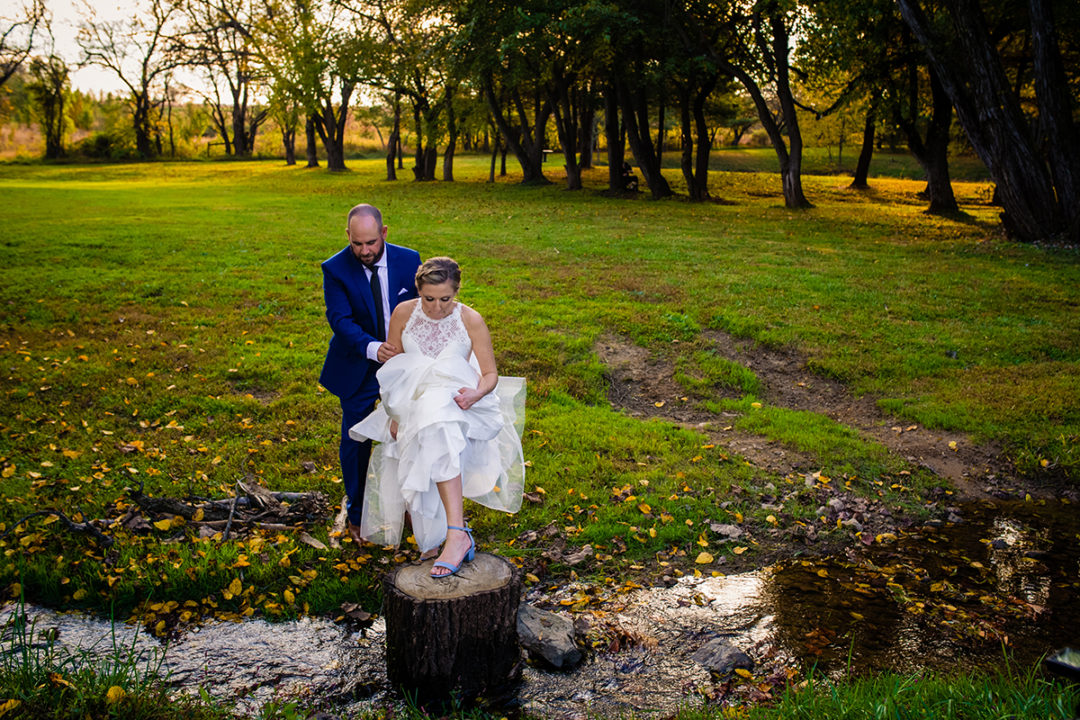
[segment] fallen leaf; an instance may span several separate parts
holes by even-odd
[[[702,552],[696,557],[695,562],[697,564],[707,564],[713,562],[714,558],[712,555],[707,552]]]
[[[733,548],[732,552],[737,555],[740,555],[747,551],[748,548],[745,546],[738,546]]]
[[[744,668],[736,668],[734,672],[738,675],[743,678],[748,679],[752,678],[752,673]]]
[[[121,686],[111,686],[106,693],[106,700],[108,704],[115,704],[121,701],[126,696],[126,692]]]

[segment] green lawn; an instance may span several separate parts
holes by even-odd
[[[745,368],[721,367],[699,351],[699,332],[711,328],[801,350],[817,368],[912,422],[963,431],[1001,444],[1023,473],[1075,482],[1080,475],[1080,282],[1076,252],[1016,245],[1002,239],[985,183],[956,183],[965,216],[949,219],[926,217],[918,180],[876,179],[870,192],[849,192],[844,176],[806,176],[812,211],[785,210],[775,174],[716,173],[712,191],[727,204],[604,198],[605,168],[587,172],[587,191],[519,187],[514,177],[486,185],[487,158],[465,157],[456,166],[457,183],[384,182],[382,160],[350,160],[351,173],[331,174],[267,162],[76,166],[0,166],[0,256],[6,275],[0,290],[2,532],[31,510],[56,509],[73,518],[118,518],[131,504],[125,489],[143,481],[150,496],[229,498],[237,481],[251,475],[273,490],[322,490],[338,502],[337,400],[316,385],[329,333],[323,315],[319,262],[344,246],[344,213],[357,201],[381,206],[393,241],[460,260],[464,271],[462,299],[486,315],[502,373],[528,377],[527,488],[542,497],[512,518],[474,512],[480,546],[517,558],[529,570],[562,578],[569,568],[539,563],[540,548],[510,543],[519,533],[554,523],[570,545],[593,544],[593,564],[576,568],[600,579],[630,567],[656,568],[660,556],[689,573],[702,547],[717,558],[745,550],[714,540],[705,521],[744,521],[750,529],[769,529],[757,497],[768,483],[801,488],[802,478],[779,478],[742,462],[688,429],[632,419],[611,409],[594,344],[605,333],[621,335],[657,353],[690,347],[683,370],[740,388],[747,396],[730,407],[747,411],[757,381]],[[139,535],[114,527],[117,545],[107,552],[37,516],[1,539],[0,586],[39,602],[132,611],[152,626],[210,615],[324,613],[351,599],[377,608],[377,577],[394,555],[375,548],[317,551],[284,532],[224,544],[178,524]],[[880,481],[906,466],[831,421],[814,422],[768,407],[741,425],[817,452],[823,467],[851,467]],[[819,499],[807,490],[769,521],[782,526],[810,516]],[[857,485],[915,513],[921,503],[884,484]],[[310,532],[326,542],[329,523]]]

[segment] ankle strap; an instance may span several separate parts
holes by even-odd
[[[466,526],[464,527],[447,525],[447,529],[452,529],[459,530],[467,533],[471,535],[472,534],[472,530]]]

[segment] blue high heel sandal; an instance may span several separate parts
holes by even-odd
[[[456,574],[460,569],[462,564],[467,561],[472,561],[475,556],[475,551],[476,545],[472,535],[472,530],[466,526],[465,527],[453,526],[446,526],[450,529],[460,530],[468,534],[470,542],[470,547],[464,556],[461,562],[456,566],[444,561],[434,561],[432,568],[431,577],[436,578],[446,578]],[[445,568],[451,572],[444,574],[435,574],[434,568]]]

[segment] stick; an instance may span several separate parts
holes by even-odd
[[[239,492],[234,497],[232,506],[224,532],[222,542],[227,541],[229,536],[230,531],[238,500],[239,500]],[[241,485],[238,481],[237,486]]]

